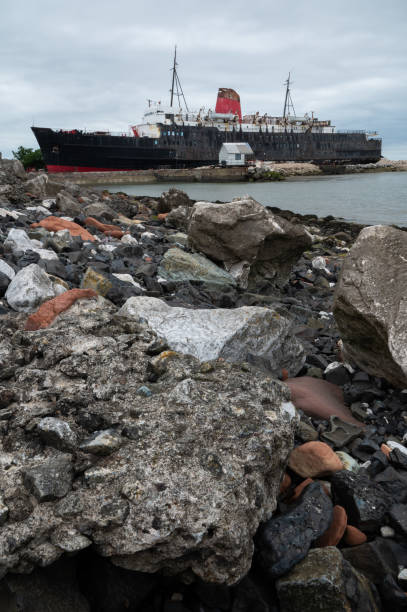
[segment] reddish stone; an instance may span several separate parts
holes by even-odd
[[[157,215],[157,219],[160,221],[164,221],[168,214],[169,213],[161,213]]]
[[[289,377],[287,369],[283,368],[281,371],[281,375],[282,381],[286,381],[288,378]]]
[[[293,495],[289,498],[288,503],[292,503],[298,499],[303,491],[310,483],[314,482],[311,478],[307,478],[304,480],[298,485],[294,488]]]
[[[121,232],[121,236],[123,233],[120,227],[114,225],[106,224],[100,222],[94,218],[92,217],[87,217],[84,222],[87,226],[95,227],[95,228],[104,233],[109,232]]]
[[[109,236],[120,239],[124,234],[125,233],[121,230],[107,230],[103,232],[105,234],[103,235]]]
[[[357,546],[366,542],[367,541],[367,537],[364,533],[354,526],[348,525],[345,532],[344,539],[344,543],[349,546]]]
[[[95,237],[91,234],[85,229],[79,225],[73,222],[65,220],[59,217],[56,217],[51,215],[43,219],[38,223],[31,224],[31,227],[44,227],[46,230],[56,232],[60,230],[68,230],[72,236],[80,236],[83,241],[95,241]]]
[[[289,474],[285,473],[279,488],[279,495],[282,496],[287,492],[291,485],[292,481],[291,476],[290,478]]]
[[[36,312],[29,316],[26,322],[25,330],[32,331],[48,327],[51,323],[60,313],[65,311],[71,307],[73,303],[80,299],[97,297],[98,294],[93,289],[72,289],[42,304]]]
[[[303,377],[291,378],[284,381],[290,389],[292,401],[296,408],[301,410],[307,415],[318,418],[327,419],[333,415],[337,416],[343,420],[349,422],[354,423],[360,426],[364,426],[364,424],[355,419],[348,408],[344,404],[342,390],[336,385],[324,380],[305,376]]]
[[[343,469],[343,465],[341,461],[334,451],[328,445],[323,442],[317,441],[311,441],[297,447],[291,452],[288,463],[289,467],[296,473],[305,478],[319,477],[331,474],[335,472]]]
[[[385,444],[383,442],[380,447],[380,449],[387,458],[389,458],[391,452],[391,448]]]
[[[323,535],[319,537],[316,541],[316,546],[320,547],[331,546],[337,546],[344,534],[347,526],[347,514],[345,510],[342,506],[336,505],[333,509],[333,516],[332,521],[330,525]]]

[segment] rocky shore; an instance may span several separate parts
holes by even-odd
[[[44,175],[28,178],[19,162],[0,159],[0,609],[9,612],[119,612],[127,610],[152,612],[407,611],[407,228],[361,226],[330,217],[320,218],[262,206],[248,196],[228,203],[194,202],[177,188],[154,198],[97,192]]]

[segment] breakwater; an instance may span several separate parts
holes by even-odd
[[[407,171],[407,160],[395,161],[383,159],[377,163],[369,164],[356,164],[343,166],[327,165],[322,167],[311,163],[296,163],[292,162],[276,163],[270,162],[260,163],[255,166],[230,167],[226,168],[210,166],[184,169],[155,169],[128,171],[82,172],[58,173],[53,175],[58,182],[68,180],[80,185],[116,184],[148,184],[173,182],[178,183],[210,182],[217,183],[242,182],[250,180],[275,180],[277,172],[283,179],[298,176],[309,176],[382,172]]]

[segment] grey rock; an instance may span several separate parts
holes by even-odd
[[[347,445],[360,436],[363,435],[363,428],[351,423],[344,421],[336,416],[329,417],[330,429],[321,434],[321,439],[330,443],[334,446],[335,449],[339,449]]]
[[[399,532],[405,537],[407,536],[407,504],[403,504],[399,503],[392,506],[389,513],[389,518],[391,523],[395,529]]]
[[[392,548],[389,544],[389,540],[380,538],[376,539],[354,547],[347,548],[342,551],[345,558],[354,567],[365,575],[369,580],[375,584],[380,585],[387,574],[397,577],[398,570],[398,565],[397,558]]]
[[[199,281],[216,283],[220,285],[232,286],[236,286],[236,281],[231,275],[208,259],[202,255],[198,254],[190,254],[174,246],[166,252],[158,269],[158,275],[166,280],[179,281]]]
[[[118,217],[118,213],[105,203],[101,202],[94,202],[84,207],[83,212],[86,216],[91,216],[102,222],[111,222]]]
[[[173,234],[171,234],[167,236],[168,243],[169,242],[173,244],[179,244],[186,247],[188,244],[188,235],[182,232],[176,232]]]
[[[72,480],[72,469],[71,458],[68,456],[61,456],[46,460],[42,463],[27,470],[23,471],[23,479],[25,487],[41,502],[51,501],[62,497],[67,494],[71,488]]]
[[[9,284],[5,297],[8,303],[13,310],[29,313],[34,311],[45,301],[55,297],[55,293],[53,285],[46,272],[36,264],[31,264],[19,271]]]
[[[18,413],[8,421],[7,444],[13,451],[9,469],[2,470],[2,495],[10,513],[0,532],[1,569],[20,573],[47,562],[61,552],[59,545],[76,548],[88,542],[76,539],[78,533],[92,541],[97,553],[130,571],[178,573],[212,582],[235,583],[248,572],[253,556],[253,538],[261,521],[267,520],[275,510],[281,478],[291,451],[297,420],[286,386],[270,377],[224,361],[216,361],[204,367],[194,357],[168,352],[159,354],[166,367],[157,382],[149,385],[153,391],[149,398],[136,392],[144,384],[150,357],[145,353],[157,336],[146,324],[112,313],[112,307],[75,311],[76,305],[58,317],[49,328],[31,332],[6,333],[13,315],[0,317],[0,337],[7,337],[9,359],[14,364],[23,346],[25,359],[18,368],[15,379],[2,381],[3,386],[17,389],[21,398]],[[108,455],[100,456],[77,451],[72,459],[39,442],[36,427],[39,417],[53,416],[58,411],[82,441],[101,429],[121,430],[122,445]],[[10,512],[18,491],[30,502],[32,492],[41,503],[33,503],[13,521]],[[94,388],[109,384],[111,392],[94,396]],[[72,531],[72,542],[64,541],[65,528]],[[68,366],[68,360],[79,368],[77,376]]]
[[[46,174],[41,174],[26,181],[25,188],[27,191],[40,198],[47,198],[56,196],[64,187],[63,183],[60,183],[52,179]]]
[[[61,190],[56,196],[56,208],[64,214],[74,217],[78,215],[82,212],[80,203],[70,194],[64,190]]]
[[[8,518],[9,510],[7,506],[1,498],[0,496],[0,526],[4,524]]]
[[[351,610],[355,612],[379,612],[381,607],[377,599],[377,595],[372,589],[367,579],[353,568],[342,556],[340,551],[334,547],[312,549],[306,558],[302,561],[288,574],[278,580],[276,584],[281,610],[293,612],[300,612],[317,610],[323,612],[347,612]]]
[[[188,227],[190,215],[191,215],[191,208],[184,206],[179,206],[169,212],[165,220],[165,225],[167,226],[176,228],[182,231],[186,231]]]
[[[90,453],[97,455],[107,455],[118,449],[122,442],[121,436],[113,430],[96,431],[93,435],[86,439],[80,444],[80,448],[83,452]]]
[[[244,307],[233,309],[196,310],[169,306],[163,300],[141,296],[128,299],[120,310],[119,315],[145,319],[158,335],[164,337],[172,350],[193,355],[201,361],[208,361],[221,357],[231,362],[248,361],[279,376],[282,368],[286,368],[294,376],[302,367],[305,357],[303,348],[292,333],[291,322],[269,308],[257,307]]]
[[[391,504],[391,498],[381,486],[359,472],[357,474],[347,470],[333,474],[331,481],[333,499],[335,504],[343,506],[347,513],[350,524],[355,526],[365,532],[374,532],[378,530]]]
[[[4,261],[5,260],[0,259],[0,272],[10,279],[11,280],[13,279],[16,273],[12,267]]]
[[[334,315],[343,341],[345,358],[370,374],[385,378],[394,385],[403,388],[407,387],[407,305],[405,287],[405,269],[407,258],[407,234],[400,230],[386,226],[372,226],[362,230],[344,262],[335,294]]]
[[[49,239],[49,243],[56,251],[61,252],[65,249],[69,248],[73,244],[73,239],[68,229],[64,230],[60,230],[54,233]]]
[[[168,192],[163,192],[161,196],[158,200],[157,207],[157,213],[167,213],[181,206],[186,207],[192,206],[192,202],[187,194],[183,191],[176,188],[170,188]]]
[[[298,502],[284,514],[272,518],[261,527],[257,536],[258,554],[264,568],[273,578],[284,574],[306,556],[313,542],[327,530],[332,520],[333,505],[330,499],[326,494],[319,483],[312,483],[305,489]]]
[[[219,204],[208,202],[197,202],[193,207],[188,228],[189,243],[197,250],[216,260],[225,262],[227,266],[243,261],[254,266],[250,276],[254,277],[258,274],[267,276],[277,285],[284,283],[292,267],[303,251],[311,245],[311,237],[302,226],[294,225],[273,213],[250,197],[236,199],[229,203]]]
[[[39,255],[41,259],[59,259],[55,252],[42,248],[42,243],[36,240],[31,240],[23,229],[12,228],[9,232],[4,244],[5,251],[12,251],[14,254],[19,252],[24,253],[28,250],[33,251]]]
[[[61,450],[73,450],[77,444],[77,436],[72,430],[68,423],[67,423],[61,419],[52,417],[48,417],[41,419],[37,426],[37,430],[42,440],[47,444]]]

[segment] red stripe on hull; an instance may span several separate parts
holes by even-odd
[[[61,165],[47,165],[47,169],[49,173],[68,172],[87,172],[116,171],[129,172],[133,170],[119,168],[114,168],[92,167],[69,166]]]

